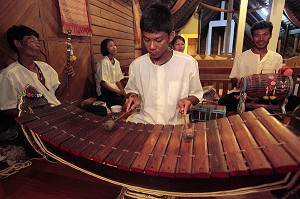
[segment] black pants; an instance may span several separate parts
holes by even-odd
[[[237,111],[237,107],[240,100],[235,98],[234,95],[240,95],[240,93],[238,92],[233,92],[233,93],[225,95],[219,99],[218,104],[221,105],[226,106],[226,110],[229,112],[230,111]],[[286,106],[286,111],[293,111],[300,103],[300,97],[299,97],[292,95],[288,97],[288,102]],[[256,103],[261,104],[268,104],[268,101],[262,100],[260,100]],[[273,105],[277,105],[278,103],[279,102],[275,100],[271,102]],[[250,102],[250,100],[246,100],[246,102]]]
[[[239,102],[239,99],[237,99],[233,96],[241,94],[238,92],[233,92],[233,93],[225,95],[219,99],[218,104],[221,105],[226,106],[226,110],[227,112],[232,111],[237,111],[237,107]]]
[[[125,102],[125,96],[121,95],[119,95],[115,93],[104,88],[101,88],[101,95],[96,99],[98,100],[106,102],[107,107],[109,108],[114,105],[119,105],[123,106]]]

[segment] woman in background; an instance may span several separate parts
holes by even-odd
[[[172,49],[173,49],[180,52],[184,52],[185,46],[185,39],[181,36],[175,36],[171,43]]]
[[[98,96],[98,100],[106,102],[108,108],[114,105],[119,105],[123,106],[125,102],[125,95],[124,88],[120,81],[124,78],[123,74],[120,67],[120,62],[114,57],[117,53],[117,47],[113,40],[108,38],[101,42],[100,48],[101,52],[104,57],[97,65],[97,70],[95,75],[96,83],[96,89]]]

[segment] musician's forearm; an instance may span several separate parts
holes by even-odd
[[[193,96],[189,96],[187,99],[191,102],[193,106],[194,106],[199,103],[199,99],[197,97]]]
[[[117,82],[116,84],[119,89],[123,95],[124,94],[125,94],[124,88],[121,82]]]

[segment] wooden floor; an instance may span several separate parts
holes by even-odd
[[[5,199],[41,199],[39,198],[48,199],[94,199],[117,198],[120,191],[121,187],[110,184],[76,170],[60,163],[51,163],[45,160],[33,160],[32,165],[3,180],[2,179]]]
[[[2,189],[0,185],[0,199],[41,199],[39,198],[48,199],[116,199],[121,191],[121,187],[103,181],[83,173],[60,163],[50,163],[44,159],[42,160],[32,160],[32,165],[24,169],[13,175],[2,180]],[[257,194],[252,194],[236,196],[210,197],[208,198],[212,199],[276,199],[269,191]]]

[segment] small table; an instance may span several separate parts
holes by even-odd
[[[226,106],[218,105],[219,104],[204,103],[200,103],[193,107],[191,114],[191,121],[194,122],[201,121],[205,121],[219,118],[226,117]]]

